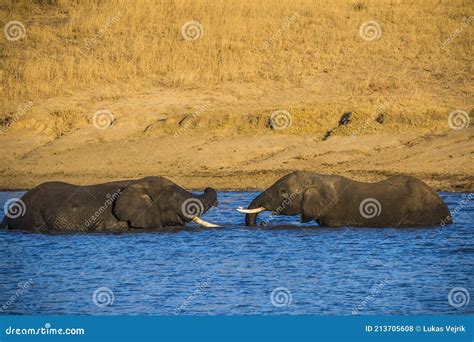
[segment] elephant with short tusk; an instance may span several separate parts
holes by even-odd
[[[191,221],[206,227],[217,227],[217,225],[204,221],[199,217],[213,206],[218,206],[217,192],[211,188],[206,188],[203,194],[197,195],[190,193],[166,178],[160,177],[148,177],[137,180],[120,181],[88,186],[79,186],[61,182],[49,182],[41,184],[27,192],[21,199],[16,199],[18,203],[13,203],[10,213],[8,208],[2,224],[2,228],[41,231],[67,231],[98,232],[131,230],[135,228],[148,229],[172,226],[181,226]],[[22,212],[14,212],[14,205],[20,203]]]
[[[278,180],[254,199],[246,210],[241,207],[237,210],[246,214],[245,221],[246,226],[255,226],[258,213],[268,210],[272,211],[273,215],[299,215],[303,223],[313,220],[321,226],[334,227],[346,226],[365,227],[397,227],[420,226],[438,226],[452,223],[450,211],[438,194],[422,181],[410,176],[394,176],[382,181],[374,183],[366,183],[352,180],[341,176],[327,175],[304,171],[297,171],[289,174]]]

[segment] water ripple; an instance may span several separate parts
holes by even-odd
[[[270,229],[244,228],[242,215],[234,209],[249,202],[256,194],[249,192],[224,192],[219,194],[220,208],[209,211],[204,219],[225,225],[219,229],[200,229],[193,227],[168,233],[158,232],[144,232],[136,234],[92,234],[44,235],[21,232],[0,231],[0,306],[3,314],[186,314],[197,315],[220,314],[318,314],[341,315],[364,314],[474,314],[473,303],[460,308],[449,306],[447,295],[452,287],[463,287],[474,293],[472,221],[474,213],[472,202],[463,205],[454,218],[455,223],[442,229],[396,229],[319,228],[313,224],[302,225],[297,217],[279,217],[271,222]],[[113,304],[101,307],[93,303],[94,290],[107,288],[113,295]],[[271,295],[276,288],[284,288],[292,295],[289,305],[276,306],[272,304]],[[445,192],[444,198],[451,210],[457,209],[465,194]],[[0,193],[0,205],[9,198],[20,193]]]

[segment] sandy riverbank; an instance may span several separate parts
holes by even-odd
[[[450,191],[474,191],[473,166],[473,129],[469,128],[458,131],[450,130],[439,133],[388,133],[354,136],[334,136],[324,142],[319,134],[301,136],[279,133],[236,134],[229,136],[209,135],[205,133],[179,136],[170,135],[156,136],[143,133],[137,136],[132,131],[118,123],[105,133],[90,126],[75,130],[58,138],[39,135],[29,128],[10,132],[0,137],[3,154],[0,175],[0,188],[5,189],[29,188],[43,181],[58,180],[82,184],[89,184],[127,178],[138,178],[150,175],[166,176],[190,190],[211,186],[220,189],[260,189],[269,185],[281,176],[294,170],[311,170],[323,173],[338,174],[364,181],[375,181],[391,175],[401,173],[414,175],[439,190]]]
[[[41,182],[55,180],[86,184],[153,175],[165,176],[190,189],[211,186],[221,189],[261,189],[292,170],[305,170],[344,175],[358,180],[375,181],[394,174],[404,173],[416,176],[441,191],[473,191],[473,130],[468,124],[474,122],[472,80],[473,15],[471,3],[464,1],[399,2],[371,0],[357,1],[310,1],[218,2],[214,1],[134,2],[120,0],[83,4],[71,0],[33,2],[21,0],[0,7],[0,17],[5,29],[0,44],[0,88],[2,92],[0,107],[0,189],[30,188]],[[285,129],[277,129],[268,122],[276,110],[286,114]],[[344,127],[337,127],[341,116],[350,111],[351,119]],[[449,124],[452,113],[460,113],[459,129]],[[334,134],[327,140],[323,139],[328,131]],[[97,113],[103,113],[97,128]]]

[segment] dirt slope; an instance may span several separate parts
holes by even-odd
[[[200,188],[211,186],[221,189],[259,189],[269,185],[279,177],[293,170],[312,170],[324,173],[342,174],[355,179],[373,181],[398,173],[415,175],[440,190],[473,191],[473,127],[456,130],[450,129],[446,118],[428,122],[434,129],[415,122],[399,122],[396,116],[388,113],[383,124],[376,123],[373,119],[357,118],[357,112],[353,114],[354,119],[344,127],[335,129],[333,136],[323,142],[325,132],[337,126],[339,113],[310,113],[315,123],[308,132],[297,113],[309,110],[310,106],[288,89],[290,96],[279,90],[281,105],[292,113],[292,126],[285,130],[275,131],[268,127],[268,118],[276,104],[276,92],[267,91],[265,96],[243,90],[237,95],[232,89],[205,95],[198,91],[177,91],[163,90],[139,96],[85,103],[80,96],[47,100],[36,104],[36,114],[26,114],[1,135],[0,188],[28,188],[43,181],[58,180],[84,184],[127,178],[135,178],[151,175],[166,176],[188,188]],[[54,115],[56,108],[73,108],[78,103],[86,114],[98,108],[110,108],[115,118],[114,125],[100,131],[92,124],[90,115],[78,116]],[[251,108],[258,106],[265,109],[251,112]]]

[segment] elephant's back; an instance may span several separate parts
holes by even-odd
[[[89,202],[91,203],[104,200],[110,197],[115,197],[122,189],[128,185],[132,181],[118,181],[99,184],[82,186],[63,182],[50,182],[42,183],[25,194],[25,199],[29,201],[42,202],[46,200],[51,200],[50,204],[64,204],[60,201],[73,202],[77,201],[82,202]]]
[[[134,182],[133,180],[126,180],[128,181],[123,181],[111,182],[100,184],[93,185],[83,186],[83,190],[96,199],[105,199],[110,197],[114,197],[118,196],[121,191],[128,186]]]
[[[47,211],[49,215],[46,219],[46,223],[51,229],[55,229],[63,231],[90,231],[101,230],[104,226],[116,224],[116,220],[112,213],[114,202],[120,195],[121,191],[131,181],[123,181],[119,182],[112,182],[94,185],[84,186],[76,186],[69,184],[63,188],[61,185],[53,185],[48,189],[52,199],[59,204],[54,208],[49,208]]]
[[[451,223],[450,211],[447,206],[435,190],[425,183],[416,177],[405,175],[401,175],[391,177],[382,182],[385,186],[387,192],[391,194],[393,198],[399,196],[399,210],[405,216],[406,224],[415,223],[423,225],[428,225],[439,224],[442,222]],[[394,188],[397,191],[389,191]]]
[[[410,203],[407,204],[412,212],[415,212],[421,220],[439,225],[441,224],[452,223],[451,214],[448,207],[436,191],[424,182],[414,177],[411,177],[406,180],[406,185],[409,190],[411,197]]]
[[[399,175],[391,177],[380,183],[394,187],[397,187],[404,190],[413,197],[417,198],[419,203],[426,202],[440,202],[444,203],[435,190],[421,180],[415,177],[406,175]]]
[[[63,182],[46,182],[40,184],[27,192],[22,198],[25,202],[25,204],[32,204],[37,207],[43,204],[50,205],[55,202],[48,202],[52,200],[55,201],[61,199],[66,199],[79,189],[79,186]]]
[[[125,183],[121,182],[112,182],[99,185],[85,186],[80,186],[63,182],[47,182],[39,185],[28,191],[21,199],[24,202],[26,210],[24,215],[14,219],[7,219],[8,229],[43,230],[53,230],[70,231],[91,230],[101,222],[96,219],[90,219],[100,210],[100,217],[110,222],[111,210],[113,202],[118,196]]]
[[[45,216],[47,216],[48,208],[54,207],[58,200],[58,196],[62,198],[59,199],[60,202],[65,202],[69,194],[73,193],[75,186],[61,182],[46,182],[38,185],[25,193],[20,199],[23,202],[24,210],[22,215],[15,217],[11,217],[5,216],[3,224],[4,228],[11,229],[40,230],[45,228]],[[60,189],[64,189],[61,193]]]

